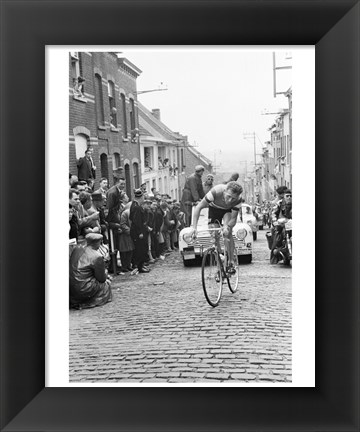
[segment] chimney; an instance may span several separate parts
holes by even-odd
[[[161,121],[160,116],[160,109],[152,109],[152,113],[154,117],[155,117],[160,121]]]

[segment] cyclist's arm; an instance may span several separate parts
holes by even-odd
[[[196,206],[193,213],[193,218],[192,222],[194,230],[198,229],[197,228],[197,225],[199,218],[201,210],[207,207],[208,207],[209,203],[203,198]]]
[[[232,229],[235,225],[236,223],[239,210],[238,208],[233,208],[231,214],[231,218],[228,224],[226,225]]]

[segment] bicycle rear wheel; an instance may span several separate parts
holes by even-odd
[[[202,264],[202,283],[205,296],[207,301],[212,307],[216,307],[220,301],[222,290],[222,265],[220,259],[219,253],[213,248],[209,248],[205,253],[203,257]]]
[[[239,271],[240,269],[238,261],[238,257],[236,253],[236,250],[234,250],[234,261],[233,259],[235,269],[235,273],[231,274],[229,274],[226,270],[226,276],[228,284],[228,286],[231,292],[234,293],[237,291],[239,284]],[[229,259],[226,261],[229,262]]]

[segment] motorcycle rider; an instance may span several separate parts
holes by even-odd
[[[291,190],[286,188],[279,191],[279,187],[277,191],[279,197],[282,195],[281,199],[276,203],[273,209],[272,214],[272,220],[273,228],[272,232],[273,236],[273,240],[270,257],[270,264],[276,264],[282,259],[282,255],[279,253],[281,248],[282,248],[285,232],[284,226],[277,221],[282,218],[292,219],[292,195]],[[282,254],[287,253],[283,250],[281,250]]]

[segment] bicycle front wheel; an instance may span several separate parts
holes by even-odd
[[[219,255],[218,251],[213,248],[209,248],[205,253],[203,257],[202,264],[202,283],[205,296],[207,301],[212,307],[216,307],[220,301],[222,290],[222,266]]]
[[[238,257],[235,249],[234,253],[234,257],[233,261],[234,263],[235,273],[228,273],[226,270],[226,276],[228,284],[228,286],[231,292],[234,293],[237,291],[239,284],[239,274],[240,266],[239,268]],[[230,260],[226,261],[229,262],[229,261]]]

